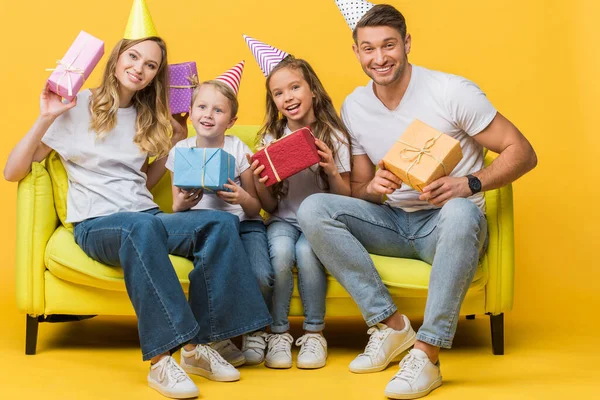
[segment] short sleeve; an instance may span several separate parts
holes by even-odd
[[[351,115],[349,112],[349,107],[348,100],[345,100],[341,108],[341,118],[347,129],[350,135],[352,142],[352,147],[351,151],[352,155],[359,155],[366,154],[365,150],[360,144],[352,130],[352,124]]]
[[[78,142],[72,139],[73,117],[72,113],[73,109],[71,109],[58,117],[55,120],[45,133],[41,140],[44,144],[56,151],[63,159],[69,159],[72,147],[74,145]]]
[[[471,136],[476,135],[485,129],[492,121],[497,113],[496,109],[487,98],[484,92],[474,83],[464,78],[455,76],[450,82],[446,94],[446,98],[451,118],[456,127]]]
[[[246,154],[253,155],[253,153],[249,147],[241,140],[237,138],[236,149],[236,153],[235,155],[240,175],[248,169],[250,165],[246,157]]]
[[[173,172],[174,170],[174,164],[175,150],[176,146],[170,149],[165,165],[165,167],[169,170]]]

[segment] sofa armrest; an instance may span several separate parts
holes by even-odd
[[[19,183],[17,194],[17,224],[16,247],[16,289],[17,305],[20,311],[33,315],[39,315],[44,314],[45,303],[44,272],[46,268],[44,262],[44,256],[46,245],[50,237],[55,230],[59,222],[54,205],[53,191],[49,174],[43,165],[39,163],[33,163],[31,172],[23,179]]]
[[[485,192],[486,206],[486,214],[488,223],[489,241],[488,249],[484,261],[488,268],[488,281],[486,285],[486,312],[495,315],[512,310],[514,291],[514,271],[515,267],[514,252],[514,220],[512,186],[510,184],[499,189]],[[486,159],[486,164],[492,161],[489,155]]]

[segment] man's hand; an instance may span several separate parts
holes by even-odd
[[[400,188],[402,184],[401,180],[391,172],[385,169],[385,165],[381,159],[378,164],[378,169],[375,174],[373,178],[369,183],[366,189],[366,193],[370,195],[387,195],[391,194],[396,190]]]
[[[423,193],[419,196],[419,200],[426,201],[435,206],[442,207],[445,203],[454,198],[466,198],[472,195],[472,193],[469,187],[467,177],[453,177],[445,176],[431,183],[424,188]]]

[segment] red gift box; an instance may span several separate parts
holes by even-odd
[[[252,161],[257,160],[265,167],[260,177],[268,176],[268,180],[264,184],[270,186],[287,178],[321,161],[321,157],[318,155],[314,137],[311,131],[307,126],[279,139],[272,142],[252,156]]]

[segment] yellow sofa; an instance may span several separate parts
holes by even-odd
[[[135,315],[126,292],[121,269],[107,266],[90,259],[75,243],[71,225],[62,223],[65,214],[67,181],[65,172],[56,154],[52,153],[44,162],[33,164],[31,173],[19,183],[17,209],[16,291],[18,309],[27,314],[26,343],[26,354],[35,354],[39,322],[76,320],[92,315]],[[461,313],[469,318],[483,314],[490,314],[493,354],[504,354],[503,313],[512,309],[514,280],[514,254],[512,190],[511,185],[485,193],[489,234],[489,247],[478,269],[462,306]],[[424,310],[431,266],[421,261],[372,255],[375,265],[401,311],[406,314],[420,316]],[[327,316],[347,316],[360,315],[358,308],[343,287],[330,276],[327,297]],[[171,212],[171,194],[169,177],[167,173],[153,191],[156,201],[164,211]],[[172,256],[172,260],[183,287],[187,291],[189,273],[193,264],[186,259]],[[252,146],[257,126],[237,126],[230,131]],[[292,315],[302,315],[302,307],[296,290],[291,307]],[[490,163],[492,158],[488,155],[485,162]]]

